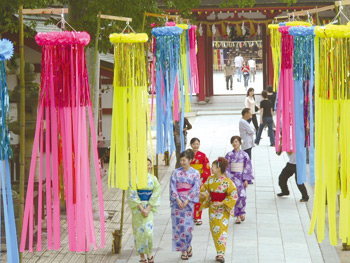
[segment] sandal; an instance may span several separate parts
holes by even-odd
[[[215,260],[219,262],[224,263],[225,261],[224,257],[221,255],[217,255],[219,256],[216,256]]]
[[[181,259],[184,260],[188,260],[188,258],[187,254],[181,254]]]
[[[154,257],[153,256],[150,258],[147,257],[148,263],[154,263]]]
[[[187,257],[192,257],[193,255],[192,250],[192,246],[190,246],[187,250]]]
[[[195,222],[195,226],[196,224],[197,226],[202,225],[202,221],[199,219]]]
[[[241,215],[240,217],[241,221],[244,221],[245,219],[245,215]]]
[[[147,263],[147,260],[146,259],[142,260],[142,259],[138,261],[141,263]]]
[[[235,222],[235,224],[241,224],[241,220],[238,216]]]

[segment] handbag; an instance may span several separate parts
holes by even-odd
[[[259,109],[255,104],[255,112],[258,112],[259,110]]]

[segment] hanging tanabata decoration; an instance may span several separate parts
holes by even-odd
[[[135,190],[137,185],[137,187],[141,189],[147,186],[147,123],[146,119],[148,115],[147,111],[148,103],[147,83],[146,70],[144,51],[144,43],[148,41],[148,34],[110,34],[110,40],[114,45],[115,64],[114,75],[114,91],[112,121],[111,144],[111,149],[109,167],[109,186],[126,190],[130,184]],[[129,166],[131,173],[131,185],[129,180]],[[148,121],[149,126],[151,121]]]
[[[11,184],[11,177],[9,164],[9,160],[12,156],[12,151],[10,143],[10,136],[8,128],[9,110],[9,98],[6,79],[5,65],[5,61],[10,59],[13,54],[13,43],[6,39],[2,39],[0,42],[0,108],[1,112],[0,117],[1,131],[0,146],[1,144],[0,153],[1,189],[2,192],[0,204],[0,241],[1,239],[1,215],[4,215],[4,221],[6,241],[7,262],[19,262],[19,258],[17,238],[17,233],[16,229]],[[4,208],[2,213],[1,204]]]
[[[307,150],[309,153],[309,172],[310,182],[313,186],[315,182],[314,165],[314,156],[315,152],[314,145],[314,27],[291,27],[289,30],[289,34],[294,36],[294,102],[295,127],[296,160],[297,166],[297,178],[298,184],[304,184],[307,180]]]
[[[274,74],[273,87],[274,91],[277,91],[278,87],[279,76],[281,59],[281,34],[278,29],[280,25],[276,24],[271,24],[267,26],[270,30],[271,41],[271,45],[273,64]]]
[[[68,229],[69,250],[80,252],[90,250],[91,244],[97,250],[96,234],[94,224],[91,189],[97,185],[91,185],[90,176],[91,176],[89,154],[89,142],[93,147],[94,163],[97,183],[101,238],[101,248],[105,245],[104,205],[95,131],[92,110],[86,65],[84,48],[90,41],[90,35],[85,32],[65,32],[37,33],[36,42],[42,47],[41,82],[41,87],[35,135],[27,191],[22,231],[22,236],[20,250],[24,252],[28,235],[29,242],[29,251],[33,251],[34,180],[37,156],[39,151],[38,221],[37,230],[37,250],[42,251],[42,218],[46,216],[42,212],[43,200],[44,162],[45,163],[47,246],[49,250],[60,248],[60,192],[63,193],[65,203]],[[90,125],[91,141],[87,138]]]
[[[153,86],[152,93],[156,92],[157,120],[157,153],[163,153],[166,151],[173,152],[175,149],[173,131],[173,116],[179,116],[180,121],[184,117],[179,115],[181,111],[180,108],[173,107],[176,83],[181,78],[178,76],[180,67],[181,47],[180,36],[184,30],[176,26],[164,26],[166,27],[153,28],[152,33],[155,37],[154,53],[155,57],[155,67],[156,75],[155,86]],[[178,86],[178,96],[180,97],[181,107],[184,107],[185,103],[185,94],[182,82]],[[183,122],[180,122],[180,130],[183,130]],[[181,132],[181,141],[183,147],[183,135]]]
[[[319,242],[322,242],[325,236],[326,205],[328,209],[329,234],[331,245],[337,245],[337,194],[340,193],[339,226],[339,236],[343,243],[350,245],[350,164],[350,140],[349,136],[350,126],[350,77],[349,73],[350,63],[350,26],[332,25],[315,28],[315,132],[315,168],[316,180],[313,213],[310,228],[310,235],[314,230],[317,221],[317,237]]]
[[[198,66],[197,62],[196,43],[196,32],[197,26],[193,25],[191,25],[189,31],[189,40],[190,56],[189,61],[190,65],[191,77],[191,91],[198,95],[199,92],[199,85]]]
[[[289,28],[292,26],[310,26],[310,24],[308,23],[296,21],[294,22],[289,22],[285,25],[281,23],[278,29],[281,34],[281,58],[280,63],[281,67],[279,75],[279,79],[277,96],[276,123],[276,139],[275,148],[277,152],[281,143],[282,145],[282,151],[290,152],[292,149],[295,153],[295,126],[294,103],[294,92],[293,69],[293,49],[294,45],[293,38],[289,33]],[[282,132],[282,139],[280,144],[280,129]]]

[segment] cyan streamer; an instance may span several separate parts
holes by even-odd
[[[181,107],[184,108],[184,90],[181,81],[181,76],[178,76],[179,71],[181,50],[180,45],[180,36],[183,31],[184,30],[176,26],[165,26],[165,27],[152,28],[152,34],[155,36],[156,42],[155,54],[156,58],[156,92],[157,96],[156,100],[157,124],[157,153],[163,153],[166,151],[173,152],[175,148],[173,132],[173,117],[172,106],[174,98],[175,82],[179,80],[179,93],[181,97]],[[180,121],[180,128],[183,127],[183,122]],[[180,120],[184,118],[183,111]],[[183,142],[183,134],[181,133],[181,139]]]
[[[295,106],[294,110],[295,116],[296,155],[298,180],[298,184],[301,184],[307,181],[307,149],[309,149],[309,172],[310,182],[313,186],[315,182],[315,160],[314,137],[314,54],[314,27],[291,27],[289,30],[289,34],[294,36],[294,100]]]
[[[5,60],[9,60],[13,54],[13,43],[6,39],[2,39],[0,42],[0,102],[0,123],[1,127],[0,132],[0,146],[1,144],[0,155],[1,187],[2,193],[2,202],[4,210],[5,231],[7,252],[7,261],[16,263],[19,262],[19,258],[17,236],[12,195],[10,171],[9,164],[9,157],[12,157],[12,152],[10,144],[10,137],[8,128],[9,98],[6,80],[5,69]],[[1,215],[0,217],[0,229],[1,227]],[[1,239],[1,228],[0,230],[0,241]],[[0,203],[0,212],[1,210],[1,201]]]

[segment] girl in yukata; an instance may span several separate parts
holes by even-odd
[[[217,252],[216,261],[221,262],[225,262],[225,258],[224,258],[228,233],[228,227],[230,215],[233,214],[233,209],[238,198],[236,186],[234,184],[230,179],[226,177],[225,171],[228,166],[228,162],[224,157],[220,157],[212,163],[212,171],[214,175],[211,175],[202,187],[200,191],[200,195],[201,209],[209,208],[210,229]]]
[[[241,222],[245,220],[245,215],[246,197],[246,189],[248,186],[248,184],[252,184],[254,179],[253,174],[252,168],[251,161],[247,153],[240,149],[241,143],[241,138],[238,136],[233,136],[230,141],[233,147],[233,151],[226,154],[225,158],[230,162],[226,171],[227,176],[231,179],[237,188],[238,198],[234,210],[234,215],[236,218],[236,224],[240,224]]]
[[[144,263],[148,262],[150,263],[154,263],[154,259],[152,255],[153,241],[154,213],[156,213],[157,209],[160,204],[160,200],[161,188],[159,183],[156,177],[152,173],[152,163],[150,159],[148,159],[148,184],[147,188],[134,190],[130,186],[127,192],[127,198],[129,206],[132,211],[132,225],[134,237],[135,246],[137,253],[141,258],[139,262]],[[147,255],[147,261],[145,256]]]
[[[180,154],[180,163],[182,167],[175,170],[171,176],[170,187],[170,201],[172,225],[172,240],[173,238],[172,247],[173,251],[181,251],[181,259],[186,261],[190,257],[192,257],[192,246],[191,246],[193,226],[193,220],[194,204],[199,202],[200,179],[200,175],[198,171],[190,166],[194,156],[193,150],[189,149]]]
[[[191,167],[195,168],[200,173],[201,181],[201,186],[206,182],[207,178],[211,175],[210,168],[209,160],[203,152],[199,151],[200,144],[200,140],[197,138],[192,138],[190,142],[190,144],[195,155],[195,156],[191,163]],[[202,223],[201,219],[202,211],[198,210],[200,209],[200,203],[196,203],[194,207],[194,223],[197,225],[201,225]]]

